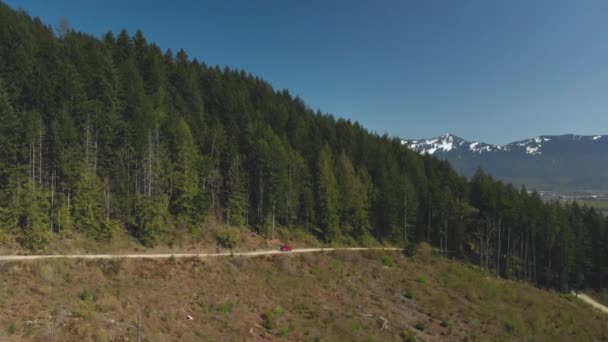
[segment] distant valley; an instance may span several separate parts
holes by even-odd
[[[503,145],[495,145],[477,141],[470,141],[451,134],[445,134],[439,137],[428,139],[402,140],[403,144],[422,154],[429,154],[449,161],[457,171],[469,177],[473,175],[479,167],[501,180],[544,192],[546,196],[568,196],[579,198],[599,199],[608,192],[608,135],[597,135],[587,136],[570,134],[562,135],[544,135]]]

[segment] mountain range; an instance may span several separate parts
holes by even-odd
[[[608,190],[608,135],[544,135],[503,145],[496,145],[478,141],[469,141],[452,134],[447,133],[439,137],[428,139],[402,140],[403,144],[419,153],[432,155],[440,159],[448,160],[457,171],[469,177],[473,175],[479,167],[501,180],[541,190],[568,191],[581,191]]]

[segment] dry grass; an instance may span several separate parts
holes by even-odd
[[[271,257],[200,260],[142,260],[92,261],[60,260],[26,263],[0,263],[0,341],[114,341],[135,340],[138,314],[141,319],[142,341],[294,340],[307,341],[399,341],[414,334],[419,340],[521,340],[599,340],[608,338],[606,319],[572,297],[539,290],[527,285],[487,277],[468,266],[431,255],[423,250],[413,260],[392,252],[392,266],[386,266],[386,252],[334,252],[327,254],[287,254]]]

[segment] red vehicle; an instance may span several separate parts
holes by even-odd
[[[292,247],[289,245],[281,245],[280,247],[280,251],[287,252],[288,252],[292,251]]]

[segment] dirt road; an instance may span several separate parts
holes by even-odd
[[[596,301],[592,298],[580,292],[577,294],[573,292],[572,294],[576,296],[576,297],[589,304],[601,311],[608,313],[608,307]]]
[[[25,261],[47,259],[157,259],[180,258],[207,258],[233,256],[251,257],[267,255],[282,254],[305,253],[340,251],[384,250],[389,251],[397,251],[401,248],[374,248],[352,247],[350,248],[306,248],[294,249],[290,252],[282,252],[278,250],[266,250],[243,252],[199,253],[178,253],[172,254],[168,253],[158,254],[88,254],[46,255],[0,255],[0,261]]]

